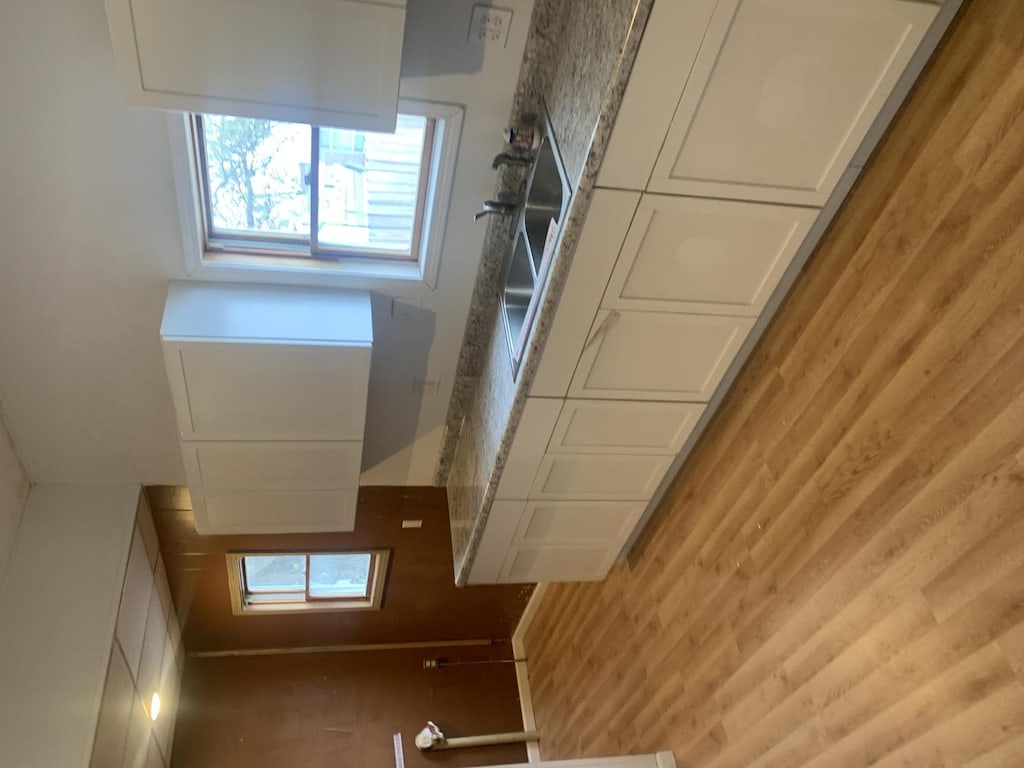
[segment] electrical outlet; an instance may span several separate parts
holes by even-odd
[[[472,11],[471,20],[467,42],[481,45],[494,44],[506,47],[508,36],[513,14],[512,9],[500,8],[482,4],[475,4]]]
[[[402,529],[417,529],[422,527],[422,520],[402,520]]]

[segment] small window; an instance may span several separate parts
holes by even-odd
[[[334,259],[353,257],[413,260],[418,259],[436,120],[418,115],[399,115],[394,134],[366,132],[232,116],[194,115],[207,250],[286,257]]]
[[[228,553],[229,584],[235,613],[266,612],[357,610],[376,610],[381,606],[389,553],[385,550],[294,553],[290,552]]]
[[[244,278],[243,272],[273,273],[275,282],[343,286],[348,278],[419,280],[436,287],[461,126],[462,108],[451,105],[401,100],[395,133],[382,133],[223,115],[179,115],[169,118],[172,158],[185,247],[186,270],[190,275],[211,278]]]

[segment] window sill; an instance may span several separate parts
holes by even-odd
[[[233,256],[215,252],[206,252],[203,257],[188,264],[188,277],[196,279],[271,282],[283,284],[350,287],[354,280],[365,281],[385,280],[427,283],[433,287],[433,283],[425,273],[421,263],[409,261],[394,261],[354,259],[338,262],[325,262],[306,265],[291,263],[274,263],[267,259],[255,264],[249,258]]]

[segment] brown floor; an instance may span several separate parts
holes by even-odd
[[[942,50],[642,540],[631,569],[619,565],[603,584],[552,586],[525,640],[544,759],[673,750],[680,765],[716,768],[891,766],[1024,767],[1024,26],[1020,0],[976,0],[967,4]]]

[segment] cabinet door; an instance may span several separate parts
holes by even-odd
[[[498,583],[529,583],[552,582],[597,581],[604,579],[619,553],[620,545],[542,546],[521,546],[510,549],[498,579]]]
[[[608,287],[602,306],[614,308],[754,316],[759,314],[816,218],[817,210],[812,208],[694,198],[645,195],[640,203]]]
[[[302,0],[294,3],[275,0],[106,0],[108,23],[126,97],[134,104],[181,111],[225,114],[389,132],[395,127],[404,24],[404,0]]]
[[[530,495],[531,499],[600,500],[649,500],[668,470],[674,457],[668,456],[567,454],[549,454],[541,463]]]
[[[538,369],[530,390],[530,396],[564,398],[594,319],[599,309],[604,292],[640,198],[638,193],[619,190],[596,189],[594,193],[561,298],[557,306]]]
[[[188,484],[191,488],[266,490],[304,489],[349,489],[358,487],[362,446],[360,442],[186,442],[182,444]]]
[[[703,404],[666,402],[622,402],[610,400],[570,400],[565,402],[546,449],[548,453],[638,454],[675,455],[680,451],[704,409]]]
[[[564,545],[599,544],[619,546],[627,540],[647,503],[643,501],[529,501],[524,508],[512,541],[512,547],[548,545]]]
[[[647,189],[657,192],[823,205],[939,10],[935,4],[889,0],[722,0],[716,7]]]
[[[581,358],[570,389],[571,397],[584,398],[708,402],[754,322],[754,318],[652,312],[610,311],[604,310],[597,318],[590,340]]]
[[[506,500],[498,499],[493,502],[487,518],[486,525],[473,561],[467,583],[472,584],[493,584],[498,580],[510,546],[521,521],[527,502],[522,500]]]
[[[264,533],[287,533],[341,531],[350,531],[354,529],[357,489],[345,490],[211,491],[192,496],[197,531],[202,534]]]
[[[165,342],[165,357],[182,440],[361,440],[363,434],[371,348],[324,345],[242,344],[207,342],[183,343]]]

